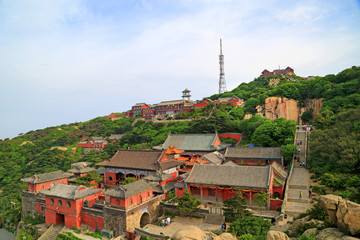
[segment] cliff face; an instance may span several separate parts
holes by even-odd
[[[289,120],[293,120],[296,122],[301,124],[301,117],[302,113],[310,109],[313,109],[313,117],[315,118],[322,106],[322,99],[309,99],[304,102],[304,107],[299,107],[298,101],[291,99],[284,98],[280,97],[270,97],[265,99],[265,104],[262,106],[260,105],[256,107],[258,114],[268,119],[272,119],[272,120],[283,117]]]

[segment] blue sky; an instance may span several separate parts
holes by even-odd
[[[180,99],[182,90],[190,88],[193,101],[218,92],[219,61],[219,39],[223,38],[223,52],[225,56],[225,73],[227,89],[231,90],[243,82],[249,82],[259,75],[262,70],[290,66],[301,76],[335,74],[360,62],[360,1],[295,1],[181,0],[127,0],[88,1],[76,0],[0,0],[0,139],[15,137],[20,133],[66,123],[86,121],[95,117],[128,110],[136,102],[156,103],[165,100]]]

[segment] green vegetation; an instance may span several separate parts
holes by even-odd
[[[102,177],[97,173],[93,171],[91,173],[90,171],[87,175],[77,178],[75,184],[80,185],[82,185],[88,187],[92,186],[96,186],[98,182],[100,182],[102,179]]]
[[[266,192],[261,191],[261,192],[255,194],[255,199],[258,203],[260,207],[264,207],[266,204],[268,200],[268,196]]]
[[[123,185],[125,185],[136,181],[136,178],[134,177],[128,177],[122,182],[120,183]]]
[[[315,174],[315,177],[321,180],[321,184],[327,188],[319,186],[312,191],[319,191],[323,194],[326,188],[333,190],[339,195],[347,198],[360,204],[360,142],[360,131],[358,127],[360,122],[360,108],[341,111],[325,120],[329,123],[321,125],[322,129],[314,130],[311,135],[310,150],[310,158],[309,163],[311,167],[311,171]]]
[[[186,188],[182,195],[182,198],[180,198],[176,197],[173,201],[175,203],[177,203],[177,208],[181,211],[190,216],[193,213],[199,209],[201,202],[194,196],[190,193],[189,192]]]
[[[250,212],[246,210],[246,200],[241,191],[239,190],[235,190],[235,194],[230,198],[225,200],[223,203],[223,208],[225,217],[227,222],[233,222],[245,216],[249,216]]]
[[[239,237],[246,234],[252,235],[255,239],[261,239],[265,240],[266,239],[266,235],[272,225],[269,220],[264,220],[263,218],[259,217],[250,216],[246,216],[230,224],[228,231],[229,232]],[[249,236],[243,239],[254,239]]]

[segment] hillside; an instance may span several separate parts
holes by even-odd
[[[328,136],[327,141],[336,141],[340,136],[328,134],[336,128],[346,128],[346,133],[358,128],[358,124],[354,122],[359,113],[360,97],[360,68],[354,67],[335,75],[328,75],[324,77],[302,78],[294,75],[275,78],[265,77],[258,78],[248,84],[243,83],[233,90],[220,95],[216,94],[209,98],[214,99],[236,95],[246,101],[245,106],[236,108],[228,105],[218,105],[210,118],[205,118],[212,110],[213,106],[190,112],[185,116],[194,120],[183,122],[175,122],[166,124],[139,120],[134,124],[135,118],[123,118],[113,121],[104,117],[99,117],[86,122],[69,124],[32,131],[12,139],[7,139],[0,142],[0,218],[8,219],[14,223],[19,221],[21,214],[21,190],[26,187],[19,179],[38,173],[48,172],[60,169],[64,171],[69,169],[71,163],[82,161],[99,162],[110,157],[119,149],[149,149],[164,142],[169,133],[202,133],[225,132],[240,132],[246,134],[243,144],[252,143],[258,146],[282,146],[283,153],[288,158],[295,149],[293,142],[295,127],[295,122],[280,118],[273,120],[269,120],[256,115],[249,119],[242,120],[245,114],[255,114],[257,106],[265,103],[267,97],[284,97],[296,100],[302,105],[307,99],[323,98],[323,106],[318,115],[313,122],[318,130],[314,132],[314,140],[321,134]],[[359,135],[354,134],[349,139],[338,145],[338,157],[333,162],[350,161],[355,168],[360,165],[359,150]],[[327,172],[341,174],[347,177],[360,177],[356,171],[348,171],[340,164],[335,168],[325,167],[327,156],[321,149],[310,146],[310,149],[317,149],[312,160],[313,169],[319,178]],[[125,135],[113,145],[108,144],[102,152],[93,151],[84,155],[81,148],[76,147],[77,142],[96,136],[101,136],[105,138],[114,133]],[[352,199],[359,202],[359,185],[350,185]],[[311,116],[303,120],[313,119],[312,112],[305,113]],[[348,154],[346,158],[341,158],[343,151]],[[335,189],[343,192],[349,189]]]

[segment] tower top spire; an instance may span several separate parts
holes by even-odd
[[[222,39],[220,39],[220,55],[222,55]]]

